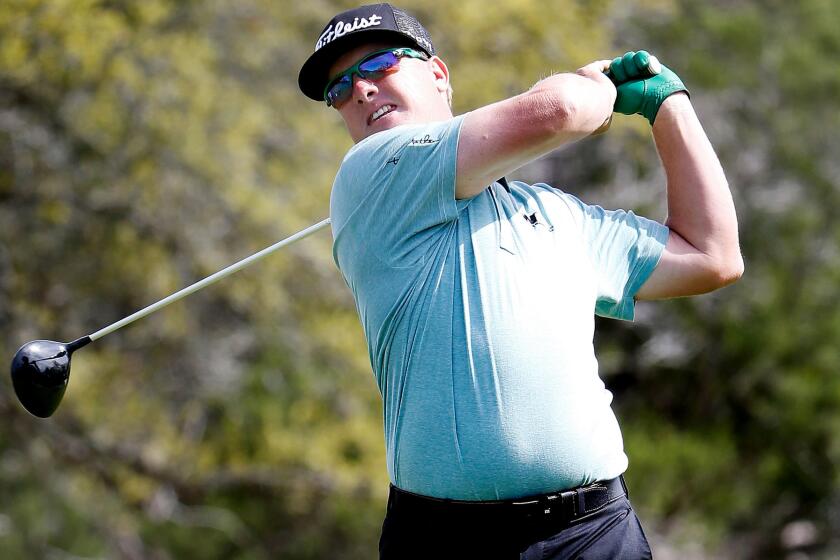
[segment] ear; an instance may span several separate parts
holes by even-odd
[[[436,56],[434,56],[428,61],[434,76],[436,87],[440,92],[444,93],[448,90],[449,84],[449,72],[447,67],[443,60]]]

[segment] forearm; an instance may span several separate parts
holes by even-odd
[[[697,250],[707,256],[710,263],[722,277],[735,279],[739,276],[743,267],[738,240],[737,220],[733,201],[723,169],[699,121],[687,96],[681,93],[669,96],[661,106],[653,127],[653,133],[657,149],[666,173],[667,187],[668,216],[666,224]]]
[[[564,144],[586,136],[598,130],[611,116],[615,95],[615,87],[602,73],[607,61],[599,61],[582,68],[575,73],[557,74],[542,80],[526,92],[509,99],[489,105],[468,113],[461,130],[458,150],[456,198],[466,198],[476,195],[496,179],[549,152]]]

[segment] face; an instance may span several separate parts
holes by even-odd
[[[447,67],[437,56],[427,61],[406,57],[401,57],[398,71],[386,75],[379,80],[369,81],[354,75],[351,98],[337,107],[354,142],[358,142],[370,135],[399,125],[449,119],[452,115],[446,97],[449,82]],[[360,46],[343,54],[331,67],[329,73],[331,80],[370,53],[395,46],[393,44],[374,43]]]

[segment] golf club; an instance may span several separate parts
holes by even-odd
[[[52,415],[59,405],[67,387],[70,371],[71,354],[90,343],[228,276],[274,252],[327,226],[331,220],[327,218],[292,235],[203,279],[104,328],[68,343],[43,340],[36,340],[25,343],[16,353],[11,364],[11,373],[14,389],[19,400],[26,410],[37,417],[46,418]]]

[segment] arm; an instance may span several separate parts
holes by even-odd
[[[734,282],[742,275],[744,266],[739,247],[736,212],[723,170],[687,96],[681,92],[668,97],[662,104],[653,126],[654,140],[666,173],[668,213],[666,223],[672,231],[657,267],[636,295],[636,299],[656,299],[691,295],[708,292]]]
[[[557,74],[540,81],[525,93],[478,109],[467,114],[461,130],[457,156],[456,198],[468,198],[476,195],[501,176],[565,144],[596,132],[610,119],[616,94],[615,85],[602,73],[609,65],[609,61],[596,61],[580,69],[575,73]]]

